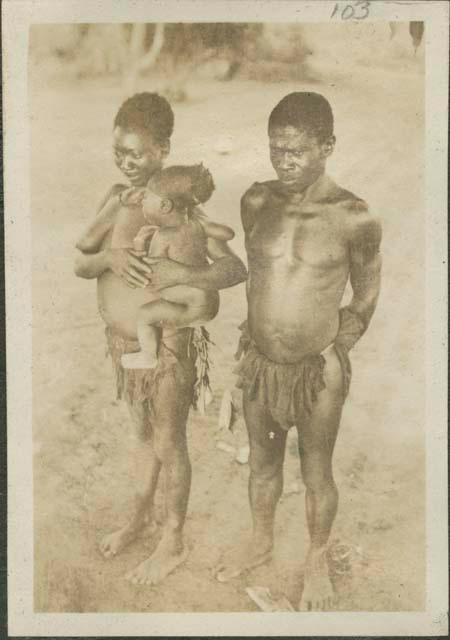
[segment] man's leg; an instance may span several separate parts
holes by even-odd
[[[250,453],[249,462],[250,469],[249,482],[249,497],[253,523],[253,532],[250,544],[223,562],[218,568],[216,576],[219,581],[224,582],[237,576],[244,571],[260,565],[270,559],[273,546],[273,535],[276,506],[282,493],[283,481],[283,466],[287,431],[281,429],[266,410],[254,401],[250,400],[244,391],[243,405],[244,415],[249,436]]]
[[[153,440],[155,452],[161,466],[164,482],[166,517],[162,537],[154,553],[126,577],[135,584],[157,584],[186,559],[188,552],[183,540],[183,530],[189,497],[191,480],[191,467],[187,445],[186,425],[193,391],[191,382],[168,374],[160,383],[154,402]]]
[[[333,478],[332,467],[332,456],[340,421],[343,403],[342,372],[334,348],[326,356],[327,363],[324,372],[326,388],[320,392],[312,413],[311,417],[298,427],[302,476],[306,487],[306,514],[310,540],[310,546],[305,563],[304,588],[300,604],[300,610],[323,610],[329,608],[333,600],[333,591],[329,577],[326,556],[326,547],[338,505],[338,492]]]
[[[161,465],[154,448],[154,440],[151,426],[149,422],[149,414],[147,402],[134,405],[128,405],[133,422],[133,443],[134,453],[131,467],[136,475],[136,490],[131,518],[124,527],[104,537],[100,544],[100,549],[104,556],[108,558],[114,556],[121,551],[124,547],[135,539],[144,526],[153,506],[153,500]]]

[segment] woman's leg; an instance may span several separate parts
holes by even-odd
[[[154,402],[154,442],[155,452],[161,465],[164,482],[166,518],[162,537],[154,553],[133,571],[128,574],[128,579],[135,584],[155,584],[161,581],[178,565],[186,559],[188,551],[183,539],[183,530],[189,497],[191,480],[191,466],[188,452],[186,430],[189,408],[192,401],[194,376],[185,376],[181,369],[185,363],[175,365],[175,370],[163,376],[159,383]]]
[[[148,402],[134,404],[128,404],[132,420],[133,457],[129,464],[135,475],[136,487],[131,514],[129,520],[123,527],[104,537],[100,544],[100,549],[104,556],[108,558],[114,556],[137,537],[151,515],[153,504],[153,500],[161,467],[161,463],[155,452],[153,432],[149,419]]]

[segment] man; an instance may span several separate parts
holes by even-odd
[[[335,184],[325,173],[326,163],[334,148],[333,115],[329,102],[320,94],[295,92],[283,98],[270,115],[268,127],[271,162],[279,180],[253,184],[241,200],[241,216],[244,229],[249,271],[247,284],[248,318],[240,343],[244,356],[238,368],[243,395],[243,404],[250,445],[249,499],[253,520],[253,534],[250,546],[218,567],[217,579],[225,581],[270,559],[273,543],[273,529],[276,506],[282,492],[284,454],[287,431],[292,426],[297,426],[302,475],[306,488],[306,513],[310,542],[305,564],[304,587],[299,609],[328,609],[334,598],[325,552],[338,504],[338,494],[332,472],[332,456],[351,373],[347,353],[366,330],[375,308],[379,292],[381,261],[379,253],[381,230],[379,221],[370,215],[363,201]],[[347,307],[339,308],[349,277],[354,297]]]
[[[76,259],[75,272],[80,278],[97,278],[99,310],[106,325],[106,335],[116,374],[118,396],[126,400],[132,416],[136,443],[134,458],[129,464],[136,474],[137,486],[131,517],[125,525],[102,539],[100,549],[105,557],[112,558],[136,538],[142,530],[148,516],[152,517],[153,499],[159,478],[163,478],[166,517],[161,538],[153,554],[127,575],[134,584],[158,584],[187,557],[187,549],[182,535],[190,491],[191,469],[187,446],[186,425],[189,409],[194,399],[194,385],[198,382],[195,365],[196,347],[191,329],[174,330],[171,335],[165,334],[159,349],[157,369],[124,369],[121,364],[122,355],[140,350],[136,333],[138,313],[142,305],[158,297],[156,290],[178,284],[184,284],[210,290],[226,288],[245,280],[246,270],[239,258],[231,251],[226,242],[208,238],[206,251],[213,264],[193,267],[165,259],[146,260],[144,252],[110,248],[114,220],[112,215],[111,225],[105,225],[105,234],[100,246],[90,253],[82,241],[78,243],[79,252]],[[174,119],[170,104],[163,98],[152,92],[135,95],[123,103],[115,117],[113,131],[113,147],[117,166],[131,186],[145,186],[151,176],[160,169],[169,152]],[[120,209],[120,194],[126,185],[114,185],[99,209],[109,202],[113,212]]]

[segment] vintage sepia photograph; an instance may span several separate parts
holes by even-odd
[[[163,22],[148,11],[141,19],[33,20],[27,32],[26,75],[29,140],[29,243],[31,310],[31,380],[32,604],[34,614],[213,613],[423,613],[429,608],[427,463],[429,326],[427,244],[427,20],[374,17],[378,2],[327,3],[324,21],[272,18],[178,19],[175,12]]]

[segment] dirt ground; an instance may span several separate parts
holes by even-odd
[[[127,436],[129,420],[125,407],[116,401],[110,361],[106,358],[102,324],[96,310],[95,283],[75,278],[72,264],[74,241],[105,191],[118,177],[111,159],[110,125],[123,94],[113,81],[62,82],[48,86],[35,74],[30,83],[32,146],[33,333],[35,603],[37,611],[118,612],[208,612],[256,611],[244,588],[250,585],[268,586],[275,595],[283,594],[296,606],[302,587],[302,564],[308,541],[304,513],[304,489],[300,482],[295,437],[289,441],[286,469],[286,487],[299,480],[298,490],[284,494],[277,513],[275,561],[225,585],[215,581],[211,572],[220,554],[246,538],[250,525],[246,484],[249,469],[215,446],[216,425],[222,392],[233,384],[233,355],[238,335],[237,325],[245,318],[244,285],[222,293],[220,315],[209,326],[214,342],[212,380],[215,398],[205,417],[191,412],[188,429],[194,477],[185,534],[191,551],[188,561],[156,588],[129,585],[122,576],[151,553],[159,536],[148,531],[117,559],[104,560],[97,549],[100,537],[124,522],[130,510],[133,491]],[[334,578],[341,610],[388,611],[423,610],[425,594],[424,315],[424,258],[423,151],[424,129],[423,76],[419,61],[413,59],[401,69],[362,71],[301,88],[321,91],[330,99],[335,112],[337,147],[328,169],[336,181],[365,198],[384,223],[384,281],[377,311],[368,332],[352,353],[353,379],[335,452],[335,474],[340,493],[339,511],[332,534],[333,547],[348,557],[335,565]],[[239,198],[252,181],[272,177],[266,146],[266,119],[275,102],[299,84],[244,82],[219,83],[205,81],[190,86],[190,101],[174,106],[176,121],[171,160],[189,162],[203,160],[215,176],[217,189],[207,208],[210,215],[233,226],[237,233],[233,248],[245,258],[239,219]]]

